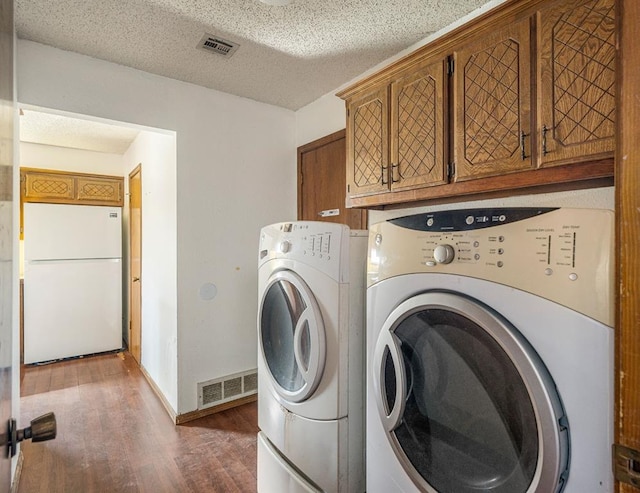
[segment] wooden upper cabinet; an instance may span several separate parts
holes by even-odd
[[[445,114],[445,63],[441,60],[427,60],[414,67],[405,75],[400,77],[391,84],[391,164],[389,182],[392,191],[442,184],[447,182],[444,124]]]
[[[507,196],[515,192],[553,191],[612,185],[615,112],[615,33],[614,0],[512,0],[501,4],[339,93],[347,105],[347,206],[370,207],[484,194]]]
[[[365,95],[348,102],[347,145],[347,193],[350,198],[441,184],[447,182],[444,126],[446,97],[444,61],[424,60],[398,75],[392,82]]]
[[[388,149],[389,121],[389,96],[388,89],[386,86],[350,102],[347,106],[348,119],[346,140],[347,144],[347,197],[354,197],[387,191],[389,187],[389,153]]]
[[[542,166],[551,166],[583,159],[587,156],[600,157],[612,156],[614,150],[615,108],[615,13],[614,0],[567,1],[552,3],[538,12],[539,35],[538,44],[539,92],[539,107],[540,111],[538,131],[540,136],[540,158]]]
[[[501,29],[482,34],[455,51],[453,80],[454,124],[454,156],[456,181],[504,174],[533,168],[530,149],[531,119],[531,71],[530,22],[527,18]]]
[[[122,206],[124,201],[123,188],[123,177],[100,175],[86,174],[27,168],[21,168],[21,202],[39,202],[114,206]]]

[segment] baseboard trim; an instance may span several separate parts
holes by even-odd
[[[23,466],[24,458],[23,454],[22,449],[20,449],[17,462],[15,471],[11,486],[11,493],[17,493],[19,489],[19,485]]]
[[[220,412],[249,403],[257,401],[258,395],[254,394],[242,398],[207,408],[193,411],[177,415],[175,423],[178,425]]]
[[[160,389],[142,365],[139,366],[139,367],[143,375],[157,397],[158,397],[166,411],[168,413],[174,424],[178,424],[177,419],[177,415],[170,404],[166,399],[164,395]]]

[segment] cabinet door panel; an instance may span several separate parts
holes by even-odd
[[[446,183],[446,168],[444,147],[445,143],[443,130],[444,118],[444,61],[425,63],[412,69],[411,74],[394,82],[391,87],[391,190],[400,190]]]
[[[112,202],[116,205],[121,204],[123,199],[122,192],[122,179],[94,178],[81,176],[77,178],[77,199],[81,202],[93,203],[98,202],[102,204]]]
[[[382,89],[348,104],[347,145],[347,195],[351,197],[388,191],[389,187],[388,118],[388,105],[389,99],[387,86]]]
[[[26,173],[22,172],[22,179],[24,183],[23,198],[32,201],[39,200],[43,201],[50,200],[73,200],[75,196],[75,184],[74,177],[69,175],[60,175],[53,173]]]
[[[454,95],[454,125],[456,180],[464,180],[507,173],[531,168],[530,135],[531,89],[530,85],[531,65],[529,20],[525,19],[469,43],[455,52]],[[521,146],[524,142],[524,153]]]
[[[572,160],[584,160],[586,156],[603,157],[613,154],[614,146],[615,118],[615,33],[614,0],[590,0],[588,1],[556,3],[538,13],[540,26],[539,53],[540,81],[539,85],[540,117],[539,125],[541,162],[543,166],[562,164]]]

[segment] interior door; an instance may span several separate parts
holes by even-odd
[[[569,444],[567,419],[552,379],[536,352],[510,323],[479,302],[451,293],[432,292],[419,295],[399,305],[384,324],[375,347],[372,368],[373,384],[380,420],[399,461],[412,480],[425,491],[443,493],[524,493],[536,491],[560,491],[568,465]]]
[[[345,208],[346,193],[346,155],[345,130],[337,132],[298,148],[298,220],[334,222],[347,225],[353,229],[367,229],[367,219],[366,210],[356,209],[349,209]]]
[[[129,176],[129,191],[130,195],[129,222],[130,254],[129,258],[130,266],[130,276],[129,287],[130,291],[129,322],[129,350],[136,361],[141,365],[141,287],[142,283],[141,274],[141,223],[142,219],[141,170],[141,165],[138,165]]]
[[[13,43],[14,36],[13,13],[13,0],[1,0],[0,5],[0,174],[0,424],[6,432],[12,413],[12,341],[14,286],[18,285],[13,264],[13,249],[14,241],[13,222],[15,202],[13,195],[13,146],[14,138]],[[0,455],[0,491],[11,491],[11,456],[5,452],[9,436],[5,433],[0,433],[0,441],[3,451]]]
[[[319,307],[309,287],[296,273],[283,269],[272,276],[264,292],[259,309],[259,339],[261,355],[269,371],[269,376],[274,389],[286,402],[301,402],[313,395],[323,375],[326,353],[326,343],[324,325]]]

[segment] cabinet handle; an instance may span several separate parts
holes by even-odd
[[[542,128],[542,155],[545,156],[548,154],[547,145],[547,132],[549,129],[545,126],[547,125],[543,125]]]
[[[528,156],[526,156],[525,149],[525,138],[530,134],[525,134],[523,130],[520,133],[520,142],[521,158],[524,162]]]
[[[387,174],[388,166],[381,166],[381,179],[382,185],[387,185],[388,183],[388,181],[385,182],[385,174]]]
[[[402,176],[399,169],[399,164],[394,164],[396,165],[392,165],[392,174],[391,179],[392,177],[392,183],[396,183],[400,182],[403,177]],[[397,170],[398,178],[399,179],[395,179],[395,175],[394,170]]]

